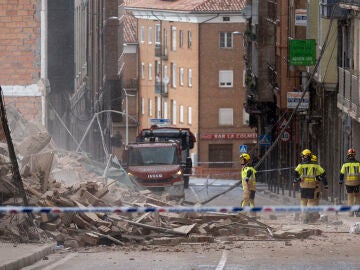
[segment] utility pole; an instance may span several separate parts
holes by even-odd
[[[6,113],[4,105],[2,90],[1,85],[0,87],[0,105],[1,123],[4,134],[7,142],[9,154],[9,156],[12,166],[13,176],[13,180],[16,185],[21,196],[23,200],[24,206],[28,206],[29,205],[28,201],[19,169],[15,152],[11,137],[10,131],[7,120]],[[29,217],[33,219],[32,213],[28,213]]]

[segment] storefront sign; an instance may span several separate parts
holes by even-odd
[[[295,26],[307,26],[307,10],[305,9],[296,9],[295,12]]]
[[[288,92],[287,95],[287,108],[290,109],[295,109],[300,101],[303,94],[303,92]],[[298,108],[301,109],[308,109],[309,107],[309,92],[306,92],[303,98],[301,103]]]
[[[150,126],[157,125],[155,126],[162,127],[166,127],[170,126],[170,119],[158,118],[154,118],[150,119]]]
[[[316,43],[314,39],[308,39],[304,40],[289,40],[290,52],[290,60],[289,58],[290,65],[297,66],[311,66],[315,65],[316,61]]]
[[[219,139],[224,140],[243,139],[257,139],[257,133],[209,133],[207,134],[202,134],[200,135],[200,139],[205,140],[214,140]]]

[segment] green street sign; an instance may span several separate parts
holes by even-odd
[[[315,39],[307,39],[305,40],[290,40],[289,44],[290,46],[290,65],[297,66],[310,66],[315,65],[316,61],[316,44]]]

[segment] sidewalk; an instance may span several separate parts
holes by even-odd
[[[54,252],[56,243],[31,244],[28,243],[16,244],[9,242],[0,242],[0,270],[17,270],[32,264],[42,259],[46,256]]]

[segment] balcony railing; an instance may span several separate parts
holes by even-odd
[[[321,0],[320,3],[320,13],[321,17],[326,18],[331,18],[333,15],[333,18],[341,18],[346,17],[349,11],[348,10],[343,8],[336,4],[340,4],[341,2],[345,2],[347,1],[335,0]]]
[[[168,95],[168,84],[163,82],[156,82],[155,85],[155,94],[161,94],[162,96],[167,97]]]
[[[156,44],[155,47],[155,57],[159,57],[163,60],[167,60],[168,58],[168,51],[167,47],[163,46],[160,44]]]
[[[138,79],[136,78],[132,78],[128,80],[127,79],[123,86],[124,88],[129,89],[133,89],[138,90]]]
[[[348,8],[353,9],[351,8],[358,9],[356,8],[360,7],[360,0],[340,0],[339,2],[338,0],[340,7],[344,8]]]
[[[337,98],[337,107],[344,112],[349,114],[353,118],[360,122],[360,101],[359,78],[359,73],[349,69],[338,67],[339,77],[339,90]]]

